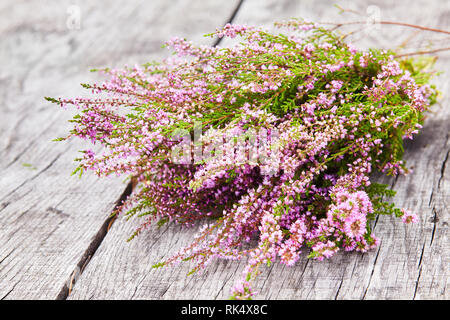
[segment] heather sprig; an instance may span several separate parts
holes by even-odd
[[[166,266],[189,260],[197,262],[192,272],[202,269],[215,259],[248,259],[243,278],[234,288],[233,299],[250,298],[254,293],[249,285],[259,273],[261,265],[280,262],[292,267],[298,260],[302,249],[309,252],[308,257],[319,260],[330,257],[340,250],[365,252],[377,246],[379,240],[372,232],[370,222],[379,214],[396,215],[406,223],[415,222],[418,218],[404,209],[397,208],[386,199],[396,194],[386,186],[370,182],[370,175],[377,170],[392,176],[409,172],[403,160],[403,139],[412,137],[422,126],[424,114],[436,100],[436,89],[430,84],[432,59],[396,59],[393,52],[373,49],[364,52],[329,30],[303,20],[297,19],[275,24],[288,30],[286,34],[269,32],[260,28],[229,24],[209,36],[241,38],[241,43],[229,48],[198,46],[184,39],[174,38],[166,43],[176,55],[161,62],[120,69],[102,69],[108,80],[100,84],[83,84],[94,94],[93,98],[47,99],[62,106],[73,105],[80,111],[72,120],[73,127],[69,135],[61,140],[75,136],[105,146],[100,154],[84,149],[77,171],[91,170],[100,176],[125,174],[139,181],[138,187],[119,210],[129,217],[139,215],[144,221],[132,238],[154,222],[160,225],[170,222],[192,227],[198,219],[205,222],[192,243],[155,267]]]

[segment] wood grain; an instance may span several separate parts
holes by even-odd
[[[103,239],[109,224],[108,217],[128,185],[122,182],[123,178],[99,179],[89,173],[80,180],[69,175],[75,166],[73,159],[78,156],[77,151],[88,145],[80,142],[56,143],[50,140],[68,133],[69,126],[67,122],[71,115],[44,101],[43,96],[75,96],[83,93],[79,83],[91,81],[99,77],[88,72],[93,67],[130,65],[147,62],[166,54],[160,45],[171,36],[185,36],[206,44],[214,40],[201,37],[227,21],[235,9],[237,1],[208,3],[198,0],[192,1],[180,0],[176,1],[109,1],[107,5],[89,1],[76,1],[75,7],[72,1],[48,1],[34,2],[2,1],[0,8],[0,35],[2,39],[0,46],[0,106],[1,110],[0,127],[0,263],[0,299],[47,299],[64,298],[80,273]],[[79,26],[75,22],[79,11]]]
[[[105,9],[83,1],[81,30],[67,30],[66,24],[68,1],[62,4],[49,2],[49,10],[44,13],[28,4],[1,5],[0,32],[7,37],[0,48],[0,61],[9,61],[10,67],[0,69],[0,98],[3,118],[0,122],[1,149],[0,172],[0,298],[56,298],[82,261],[83,272],[74,274],[76,279],[68,299],[226,299],[235,280],[240,277],[245,262],[216,261],[203,273],[186,276],[192,266],[188,262],[172,268],[150,269],[153,264],[167,257],[192,240],[197,227],[186,229],[173,225],[150,229],[131,242],[125,242],[141,221],[136,219],[126,222],[120,217],[106,234],[105,225],[108,215],[125,188],[120,180],[101,181],[87,174],[82,180],[68,179],[71,161],[79,147],[79,143],[57,144],[42,142],[62,134],[68,128],[63,123],[67,117],[41,101],[41,97],[76,94],[75,85],[88,80],[86,70],[92,67],[141,63],[163,55],[159,44],[172,35],[185,35],[194,40],[209,43],[201,35],[223,24],[237,6],[237,2],[181,1],[115,2]],[[319,262],[306,259],[306,253],[294,268],[276,264],[264,269],[255,285],[258,299],[450,299],[446,289],[450,278],[448,232],[450,184],[449,162],[450,100],[448,94],[449,84],[450,58],[448,53],[440,53],[437,68],[445,72],[436,82],[444,96],[428,116],[422,133],[413,141],[406,144],[405,160],[415,171],[408,176],[391,179],[380,177],[373,178],[391,184],[398,193],[393,202],[420,215],[420,223],[407,227],[399,219],[383,216],[374,222],[375,233],[381,240],[380,247],[365,254],[341,253],[326,261]],[[423,1],[377,1],[374,8],[371,1],[285,0],[244,0],[233,22],[269,26],[273,21],[291,17],[302,17],[315,21],[344,21],[348,19],[362,20],[378,11],[382,20],[399,21],[449,29],[450,3]],[[395,48],[408,38],[411,48],[426,44],[429,39],[443,42],[435,35],[401,27],[384,25],[364,27],[350,39],[361,47]],[[362,16],[340,15],[332,5],[336,2],[343,7],[362,12]],[[222,41],[221,46],[233,45],[233,41]],[[32,167],[24,167],[22,163],[30,163]]]

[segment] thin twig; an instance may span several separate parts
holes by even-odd
[[[439,29],[426,27],[407,23],[400,22],[384,21],[375,21],[373,24],[397,25],[408,27],[429,31],[447,34],[450,34],[450,31],[443,30]],[[327,24],[336,26],[332,29],[334,30],[342,26],[347,25],[361,24],[365,24],[368,22],[364,21],[353,21],[349,22],[335,23],[325,22],[321,22],[318,24]]]
[[[450,47],[445,47],[447,48],[440,48],[432,50],[424,51],[420,51],[408,53],[396,55],[393,57],[397,58],[400,57],[416,55],[427,54],[435,53],[437,52],[450,50]]]

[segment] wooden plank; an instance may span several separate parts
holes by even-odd
[[[110,1],[106,7],[91,1],[78,1],[75,7],[71,1],[48,1],[44,3],[3,1],[0,7],[0,32],[1,36],[0,59],[5,65],[0,70],[0,105],[2,116],[0,120],[0,212],[0,299],[45,299],[64,298],[68,283],[89,260],[106,233],[110,214],[126,187],[121,178],[98,179],[91,173],[80,180],[69,175],[75,166],[73,162],[78,150],[88,145],[79,142],[55,143],[50,140],[68,133],[70,112],[64,112],[44,100],[43,96],[77,96],[83,91],[78,83],[100,79],[87,71],[92,67],[132,65],[155,59],[165,53],[160,44],[174,35],[189,37],[204,43],[212,42],[201,35],[225,21],[232,14],[237,2],[209,3],[200,0],[158,1],[136,1]],[[76,24],[78,12],[80,25]]]
[[[379,248],[366,254],[350,253],[341,253],[329,260],[320,262],[306,259],[306,253],[296,266],[288,268],[277,263],[265,269],[256,284],[257,299],[431,299],[449,299],[446,289],[449,277],[448,264],[448,222],[449,174],[448,153],[450,148],[448,138],[450,115],[448,105],[450,101],[447,95],[426,121],[423,133],[407,146],[405,157],[409,165],[416,169],[410,176],[393,179],[378,178],[382,181],[392,184],[398,193],[394,200],[397,204],[420,214],[420,222],[414,226],[404,226],[400,220],[382,216],[375,222],[375,232],[382,240]],[[226,299],[235,280],[240,277],[245,262],[216,261],[203,273],[185,276],[193,265],[186,263],[171,268],[151,269],[151,265],[167,257],[192,240],[196,229],[182,229],[178,226],[154,227],[129,243],[124,242],[139,224],[138,218],[127,222],[122,220],[115,223],[78,281],[69,299]],[[336,1],[245,0],[236,16],[235,22],[240,23],[269,25],[273,20],[299,16],[316,21],[342,21],[333,5]],[[411,1],[393,4],[388,1],[377,1],[383,20],[403,21],[445,28],[449,10],[441,5],[422,1]],[[391,47],[412,34],[413,30],[384,26],[356,42],[362,46]],[[366,11],[371,2],[337,1],[341,6]],[[449,65],[448,54],[443,56],[437,67],[448,73]],[[446,95],[448,88],[448,79],[441,78],[439,84]],[[230,45],[233,41],[224,41],[221,46]],[[418,44],[424,38],[414,38]],[[422,11],[425,4],[428,11]]]

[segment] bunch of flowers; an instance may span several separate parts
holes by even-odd
[[[144,221],[133,237],[154,222],[159,225],[170,222],[192,227],[199,219],[206,222],[191,244],[155,267],[170,265],[189,260],[196,261],[193,272],[202,269],[215,259],[248,259],[244,274],[234,288],[233,297],[240,299],[253,296],[250,283],[259,273],[259,266],[277,261],[292,267],[299,258],[301,250],[307,250],[310,258],[320,260],[331,257],[340,250],[365,252],[377,246],[379,239],[372,233],[370,221],[380,214],[396,215],[406,223],[415,222],[416,216],[385,201],[395,193],[384,185],[369,182],[371,172],[378,171],[391,175],[408,173],[402,158],[404,138],[411,138],[421,127],[424,112],[435,102],[436,90],[428,84],[433,73],[426,70],[428,60],[396,59],[393,52],[378,50],[361,51],[329,30],[300,19],[275,24],[287,30],[286,34],[274,34],[260,28],[237,25],[227,25],[209,36],[241,37],[241,42],[229,48],[199,46],[178,37],[166,43],[177,55],[163,61],[119,70],[103,69],[109,80],[101,84],[83,84],[96,98],[48,99],[63,106],[73,105],[81,111],[73,118],[73,130],[63,140],[74,136],[104,145],[101,153],[85,150],[76,171],[93,170],[97,175],[126,174],[138,181],[138,187],[119,209],[128,216],[139,215]]]

